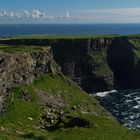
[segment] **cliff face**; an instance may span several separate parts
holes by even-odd
[[[51,50],[50,48],[46,48],[43,50],[38,50],[30,52],[22,52],[12,53],[0,52],[0,106],[4,100],[4,99],[12,88],[14,88],[21,84],[28,84],[32,83],[35,78],[39,76],[50,72],[52,73],[56,73],[60,71],[60,69],[53,59]]]
[[[114,80],[113,73],[110,69],[107,63],[106,48],[110,45],[111,41],[110,39],[81,39],[78,39],[74,40],[58,40],[56,44],[54,45],[53,46],[53,50],[54,58],[60,65],[64,73],[69,76],[81,86],[82,88],[88,92],[98,91],[109,90],[113,88],[113,82]]]
[[[125,38],[116,38],[116,39],[112,41],[112,43],[107,49],[107,61],[110,68],[113,71],[114,75],[114,79],[115,87],[118,88],[124,89],[135,88],[139,88],[140,86],[140,65],[139,60],[140,62],[140,48],[139,50],[140,45],[138,41],[134,38],[129,38],[123,37]],[[139,41],[140,39],[140,38],[138,39]]]
[[[99,91],[109,90],[113,88],[114,84],[114,78],[113,73],[110,69],[107,62],[107,55],[106,51],[108,47],[112,42],[113,38],[96,38],[94,39],[39,39],[17,39],[5,40],[1,40],[0,43],[4,44],[13,45],[20,45],[22,44],[27,45],[31,45],[52,46],[54,60],[60,65],[63,72],[65,74],[78,83],[84,90],[88,92]]]
[[[79,84],[85,91],[90,92],[99,91],[110,90],[114,88],[118,89],[131,88],[139,88],[140,84],[140,76],[139,72],[140,68],[140,46],[140,38],[126,37],[96,37],[98,38],[72,39],[18,39],[14,39],[0,40],[0,44],[23,45],[30,45],[51,46],[54,59],[61,67],[63,73],[68,76]],[[36,66],[31,67],[31,65],[25,67],[29,68],[28,72],[32,71],[35,74],[30,74],[22,77],[22,79],[28,79],[32,81],[34,75],[38,75],[41,67],[41,73],[45,72],[44,71],[44,67],[43,63],[48,63],[48,58],[40,61],[41,63]],[[42,59],[41,53],[39,56],[31,54],[30,53],[30,57],[34,60],[34,56],[37,59],[41,57]],[[35,64],[26,59],[23,60],[27,61],[31,63]],[[8,65],[4,68],[7,69]],[[3,63],[2,59],[0,62]],[[23,75],[19,73],[18,75]],[[29,75],[31,75],[31,79],[30,77]],[[24,68],[24,64],[23,65]]]
[[[139,88],[140,86],[140,72],[139,74],[140,68],[140,38],[126,37],[118,37],[112,38],[114,37],[106,38],[81,39],[65,40],[57,40],[57,42],[53,45],[53,52],[55,60],[61,65],[62,69],[62,70],[65,74],[70,76],[73,80],[77,81],[82,88],[88,92],[101,91],[110,90],[114,88],[119,89]]]

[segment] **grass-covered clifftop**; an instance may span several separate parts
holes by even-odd
[[[85,139],[102,140],[137,140],[140,138],[140,133],[131,131],[123,127],[105,111],[94,98],[90,96],[86,93],[72,81],[62,75],[45,75],[34,81],[34,83],[30,85],[22,85],[13,91],[11,95],[8,100],[7,110],[5,114],[0,117],[0,127],[1,125],[0,134],[0,139],[7,140],[20,140],[24,139],[33,140],[45,140],[49,139],[54,140],[60,139],[61,140],[68,140],[72,139],[77,140]],[[51,123],[44,118],[48,115],[52,116],[52,121]],[[46,125],[55,126],[53,131],[50,132]],[[78,122],[70,121],[69,117],[79,119]],[[61,115],[61,122],[59,119]],[[24,92],[26,94],[24,97]]]

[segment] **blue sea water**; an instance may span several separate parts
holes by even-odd
[[[117,91],[116,90],[104,92],[98,92],[96,95],[97,100],[99,100],[99,101],[104,108],[114,116],[115,116],[120,123],[127,127],[131,129],[139,130],[140,132],[140,89],[136,89],[130,90],[131,89],[127,90]]]
[[[140,34],[140,24],[0,24],[0,36],[7,36],[24,35],[41,34],[56,34],[71,35],[75,35],[92,34],[118,34],[122,35],[135,34]]]

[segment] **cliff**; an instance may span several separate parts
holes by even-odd
[[[71,39],[67,40],[58,40],[56,44],[54,44],[52,48],[53,50],[54,58],[59,65],[61,66],[62,70],[65,74],[69,76],[81,86],[85,91],[89,92],[96,91],[109,90],[113,88],[113,74],[112,72],[109,68],[107,64],[107,60],[105,50],[107,46],[106,45],[108,44],[101,44],[100,40],[86,39],[76,39],[74,40]],[[97,46],[97,41],[99,46],[98,48]]]
[[[120,89],[139,88],[140,86],[140,72],[139,74],[140,68],[140,38],[124,37],[109,37],[111,38],[106,37],[102,38],[79,39],[67,40],[58,40],[56,44],[54,45],[53,46],[53,50],[54,58],[62,68],[62,70],[65,74],[69,76],[81,86],[85,91],[90,92],[110,90],[115,88],[116,89]]]
[[[53,59],[53,57],[52,52],[50,47],[46,47],[39,50],[34,50],[25,52],[23,51],[17,52],[15,51],[14,53],[10,52],[6,52],[2,51],[0,53],[0,103],[1,107],[0,108],[0,112],[2,112],[4,111],[2,103],[3,104],[5,100],[5,98],[13,88],[17,87],[21,84],[31,84],[35,78],[36,78],[47,73],[58,73],[60,72],[60,68]]]
[[[77,82],[85,91],[89,92],[98,91],[111,90],[113,87],[113,79],[114,81],[113,73],[110,69],[107,63],[106,49],[110,44],[112,42],[112,38],[104,39],[105,38],[101,39],[96,38],[98,39],[44,39],[40,40],[36,39],[21,39],[13,40],[15,39],[9,40],[2,40],[1,42],[2,44],[21,45],[41,45],[45,47],[46,46],[52,46],[52,50],[54,58],[55,61],[60,65],[63,72],[65,74],[71,77],[71,79]]]
[[[140,66],[139,59],[140,61],[139,52],[139,43],[140,37],[110,37],[78,38],[48,38],[28,38],[24,37],[26,38],[8,39],[0,40],[0,44],[13,45],[24,45],[28,46],[32,45],[37,46],[51,46],[54,59],[61,67],[64,74],[68,76],[73,80],[77,82],[85,91],[90,92],[110,90],[114,88],[119,89],[135,88],[139,88],[140,84],[140,76],[139,72]]]

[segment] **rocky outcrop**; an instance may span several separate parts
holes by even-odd
[[[49,72],[56,73],[60,71],[60,69],[53,59],[51,48],[47,48],[43,50],[39,50],[31,52],[27,52],[9,53],[1,52],[0,55],[0,93],[4,93],[11,89],[13,87],[15,87],[19,85],[20,84],[28,84],[32,83],[35,77],[42,75]]]
[[[8,95],[11,90],[11,89],[16,87],[21,84],[28,84],[32,83],[35,78],[41,75],[48,73],[55,73],[53,74],[60,72],[60,68],[53,59],[51,48],[46,48],[42,50],[38,50],[30,52],[20,52],[12,53],[0,52],[0,104],[3,104],[4,97]]]

